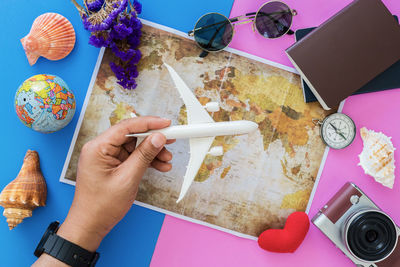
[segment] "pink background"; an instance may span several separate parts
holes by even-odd
[[[216,266],[322,266],[330,267],[345,266],[354,266],[313,224],[305,240],[295,253],[289,254],[282,254],[266,252],[259,248],[256,242],[240,238],[215,230],[171,217],[166,216],[151,263],[151,267],[166,266],[189,266],[193,267]],[[399,186],[399,181],[396,181],[393,190],[384,187],[377,183],[370,177],[364,174],[362,168],[357,166],[358,156],[362,149],[362,142],[358,131],[357,136],[353,144],[344,150],[330,150],[310,212],[311,218],[346,181],[353,181],[400,225],[400,209],[394,209],[400,201]],[[394,146],[400,148],[400,124],[399,120],[400,110],[400,89],[390,91],[361,95],[348,98],[343,111],[354,119],[358,130],[364,126],[377,131],[381,131],[392,138]],[[236,33],[232,42],[231,47],[286,65],[292,66],[283,51],[295,41],[291,35],[275,40],[267,40],[252,31],[250,24],[236,25]],[[317,26],[348,4],[351,0],[304,0],[300,1],[288,0],[287,4],[298,11],[298,15],[294,18],[293,29]],[[265,0],[236,0],[231,11],[231,17],[258,10]],[[384,2],[393,14],[400,15],[400,1],[394,0],[385,0]],[[398,151],[395,155],[396,163],[400,161]],[[396,177],[400,175],[398,167],[396,171]]]

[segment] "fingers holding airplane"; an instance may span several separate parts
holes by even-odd
[[[135,149],[136,147],[137,139],[133,137],[133,140],[129,141],[126,143],[122,145],[121,150],[118,156],[118,159],[122,162],[126,160],[129,156]],[[161,161],[166,162],[172,160],[172,153],[164,147],[159,153],[156,158]],[[167,140],[166,144],[171,144],[175,142],[177,140],[173,139],[170,139],[172,140]]]
[[[122,146],[127,152],[131,153],[135,150],[136,146],[137,140],[136,138],[131,138],[133,139],[122,145]]]
[[[118,153],[117,158],[122,162],[123,162],[129,157],[130,153],[131,152],[127,151],[124,147],[121,147],[119,154]]]
[[[167,140],[166,144],[169,145],[167,144],[171,144],[175,143],[176,139],[171,139]]]
[[[156,158],[159,160],[164,162],[168,162],[172,160],[172,156],[173,157],[171,152],[169,151],[164,147],[159,153]]]
[[[168,162],[171,161],[173,157],[172,153],[169,151],[164,147],[159,153],[156,157],[151,164],[151,166],[161,172],[167,172],[171,170],[172,168],[172,164]]]
[[[139,117],[127,119],[113,126],[108,130],[102,134],[103,140],[107,140],[111,145],[116,146],[120,146],[132,140],[132,137],[126,137],[127,134],[136,133],[140,133],[145,132],[151,130],[156,130],[164,128],[170,126],[171,120],[162,118],[149,116],[142,116],[144,117]]]
[[[151,164],[151,168],[152,167],[157,170],[161,172],[167,172],[171,170],[172,168],[172,164],[167,162],[161,161],[157,159],[154,159]]]

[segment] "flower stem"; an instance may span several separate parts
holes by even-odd
[[[129,0],[129,4],[131,11],[131,13],[134,9],[132,4],[130,0]]]
[[[87,5],[86,1],[85,0],[83,1],[85,6],[85,7],[88,12],[90,12]],[[74,1],[76,0],[72,0]]]
[[[84,8],[81,7],[76,1],[77,0],[71,0],[71,1],[75,6],[81,14],[84,13],[86,13],[84,9]]]

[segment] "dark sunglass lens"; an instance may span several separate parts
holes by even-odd
[[[288,32],[292,22],[292,14],[289,7],[285,4],[281,2],[270,2],[263,5],[257,14],[255,21],[255,25],[259,33],[266,38],[276,38],[281,36]]]
[[[233,36],[233,30],[232,25],[228,19],[222,15],[215,13],[207,14],[200,18],[196,25],[195,24],[194,37],[195,41],[199,44],[199,46],[208,51],[216,51],[221,50],[228,46]]]

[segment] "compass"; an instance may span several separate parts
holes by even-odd
[[[348,116],[344,114],[340,113],[334,113],[325,118],[321,126],[320,131],[321,137],[325,144],[330,147],[336,149],[342,149],[350,145],[353,141],[355,137],[356,133],[356,127],[352,119]]]

